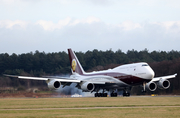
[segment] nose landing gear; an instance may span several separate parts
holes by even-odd
[[[143,86],[142,93],[146,93],[146,87],[145,89],[146,83],[147,82],[143,82]]]

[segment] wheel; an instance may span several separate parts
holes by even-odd
[[[111,93],[111,97],[117,97],[117,93]]]
[[[107,97],[107,93],[102,93],[102,97]]]
[[[104,97],[107,97],[107,93],[104,93]]]
[[[102,93],[99,93],[99,97],[102,97]]]
[[[94,96],[97,97],[98,97],[97,93],[95,93]]]
[[[117,97],[117,93],[114,93],[114,97]]]
[[[126,92],[128,93],[124,92],[123,95],[123,97],[129,97],[130,95],[130,93]]]

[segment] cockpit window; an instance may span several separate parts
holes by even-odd
[[[144,64],[141,66],[148,66],[148,64]]]

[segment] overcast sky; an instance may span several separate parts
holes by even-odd
[[[71,48],[75,51],[79,51],[86,52],[86,51],[96,49],[105,51],[111,49],[116,52],[119,49],[124,52],[134,49],[138,51],[148,48],[149,52],[156,50],[157,51],[168,51],[175,50],[180,51],[180,0],[0,0],[0,53],[7,53],[11,54],[14,53],[19,54],[31,52],[35,52],[36,50],[43,51],[47,53],[63,51],[67,52],[67,48]]]

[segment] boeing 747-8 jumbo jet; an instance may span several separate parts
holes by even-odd
[[[84,92],[95,92],[94,96],[97,97],[107,97],[107,92],[105,91],[110,91],[111,93],[111,97],[117,97],[117,90],[123,90],[123,96],[130,96],[129,89],[133,86],[139,85],[143,85],[143,91],[145,91],[145,89],[149,89],[151,91],[155,91],[157,88],[166,89],[170,87],[170,83],[168,79],[173,78],[175,78],[177,74],[167,76],[159,77],[154,78],[155,73],[154,72],[148,64],[144,62],[122,65],[112,69],[100,71],[96,72],[86,73],[83,69],[74,52],[70,49],[68,49],[69,58],[71,66],[72,75],[69,77],[51,78],[53,77],[31,77],[23,76],[5,75],[11,77],[16,77],[22,79],[43,80],[45,80],[47,84],[50,89],[59,89],[61,85],[62,87],[63,88],[72,84],[70,83],[74,83],[78,84],[76,86]],[[98,91],[102,90],[102,92]]]

